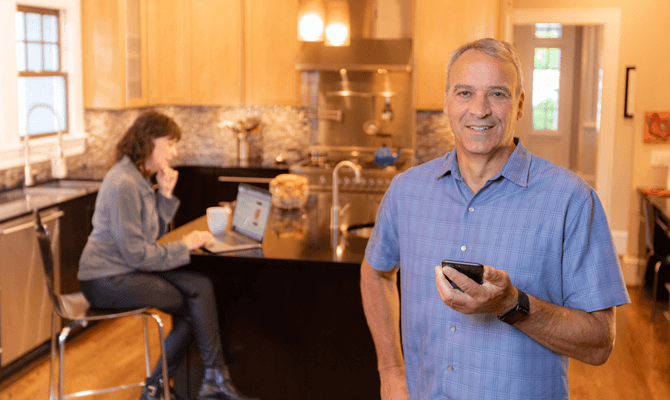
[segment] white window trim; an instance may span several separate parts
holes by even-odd
[[[68,72],[68,134],[63,135],[63,152],[66,157],[85,153],[87,135],[85,131],[84,119],[81,46],[81,13],[79,0],[0,0],[0,73],[0,170],[24,166],[24,144],[19,135],[18,112],[18,72],[16,66],[15,15],[18,4],[65,11],[65,18],[61,19],[63,63]],[[30,163],[49,161],[55,152],[57,137],[52,136],[29,139],[30,155]]]

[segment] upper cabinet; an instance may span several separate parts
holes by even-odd
[[[191,31],[190,0],[149,0],[149,59],[150,81],[150,101],[151,105],[162,104],[185,105],[191,104],[192,100],[191,69]]]
[[[278,105],[292,106],[297,104],[298,75],[295,69],[295,59],[297,40],[297,0],[244,0],[245,5],[244,14],[245,27],[244,48],[245,59],[244,100],[246,104],[263,106]]]
[[[444,108],[446,77],[446,69],[450,53],[461,45],[473,40],[486,37],[499,38],[500,6],[500,0],[415,0],[415,33],[414,37],[416,97],[415,108],[425,110],[440,110]]]
[[[147,7],[146,0],[81,0],[84,104],[86,108],[114,109],[147,105],[149,100],[147,24]]]
[[[163,104],[186,105],[297,105],[297,75],[294,67],[295,57],[297,0],[82,0],[85,108],[120,108]],[[126,81],[136,82],[127,72],[137,70],[138,60],[141,67],[141,97],[137,99],[129,97]],[[132,32],[133,44],[140,38],[140,59],[133,53],[128,57],[125,44]],[[140,11],[137,18],[127,16],[127,10],[136,2]],[[139,28],[129,30],[127,20],[140,22]]]

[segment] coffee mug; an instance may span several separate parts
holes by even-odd
[[[227,228],[229,219],[231,212],[231,208],[227,207],[216,206],[207,208],[206,213],[207,217],[207,221],[210,232],[215,235],[220,234],[225,232]]]

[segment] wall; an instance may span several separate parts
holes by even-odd
[[[651,149],[670,149],[669,145],[644,145],[642,137],[644,112],[655,110],[670,110],[670,80],[667,73],[670,60],[670,53],[664,50],[670,47],[670,37],[667,33],[667,15],[670,15],[670,1],[661,0],[514,0],[514,9],[587,8],[620,8],[622,17],[618,76],[617,111],[615,125],[615,140],[613,178],[612,214],[610,222],[612,230],[628,229],[628,242],[627,257],[634,262],[639,252],[644,250],[639,248],[639,200],[637,189],[643,187],[665,187],[667,168],[652,167],[650,163]],[[636,66],[637,77],[635,117],[631,120],[623,117],[626,66]]]
[[[249,138],[251,156],[259,158],[263,163],[272,163],[280,153],[287,157],[290,149],[299,149],[305,154],[312,138],[312,126],[302,109],[287,107],[211,107],[160,106],[152,108],[171,116],[179,124],[183,132],[182,140],[178,144],[178,157],[173,163],[184,165],[234,165],[237,153],[237,141],[233,132],[225,126],[227,121],[233,122],[250,115],[261,116],[261,128]],[[136,117],[148,108],[122,110],[85,110],[85,127],[88,137],[86,154],[67,158],[68,170],[71,176],[102,178],[113,160],[116,144]],[[447,118],[441,112],[421,111],[417,113],[416,134],[417,146],[415,156],[417,165],[443,155],[454,147],[453,135],[449,127]],[[18,186],[23,183],[23,167],[0,170],[0,190]],[[32,164],[35,181],[39,182],[51,179],[50,162]]]

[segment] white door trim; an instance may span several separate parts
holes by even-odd
[[[586,8],[582,9],[512,9],[512,25],[531,24],[543,22],[552,22],[570,25],[603,25],[603,84],[601,118],[601,128],[597,143],[598,149],[596,171],[596,192],[602,203],[608,220],[611,220],[612,189],[616,110],[616,103],[618,87],[618,81],[621,12],[620,8]],[[506,31],[506,36],[511,36],[511,28],[508,33]],[[511,43],[511,37],[503,38]]]

